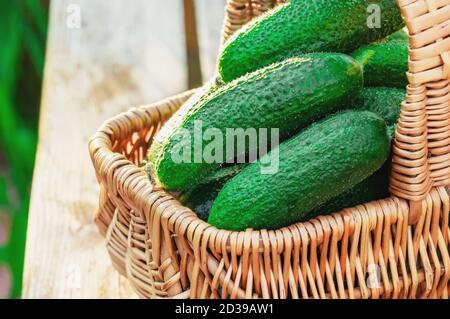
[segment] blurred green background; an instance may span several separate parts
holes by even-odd
[[[37,140],[37,131],[41,89],[45,56],[45,47],[47,32],[49,0],[0,0],[0,298],[20,298],[28,212],[32,176]]]

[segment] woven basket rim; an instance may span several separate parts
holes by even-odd
[[[168,98],[150,105],[144,105],[133,108],[105,121],[90,139],[89,142],[90,147],[95,144],[103,144],[103,146],[97,147],[90,152],[96,170],[106,177],[106,173],[102,173],[102,163],[108,162],[109,158],[113,158],[119,164],[122,169],[128,168],[129,171],[140,175],[144,175],[145,180],[141,181],[138,190],[123,187],[127,192],[131,192],[129,198],[136,198],[146,194],[159,195],[156,197],[151,197],[151,203],[161,199],[173,206],[172,214],[164,216],[169,219],[176,213],[182,211],[183,216],[196,223],[198,227],[202,227],[204,230],[209,229],[215,232],[245,234],[249,232],[257,233],[266,232],[270,235],[275,235],[279,232],[289,231],[293,227],[301,228],[308,227],[317,223],[340,224],[344,218],[356,218],[354,208],[363,207],[368,204],[375,203],[379,204],[389,202],[394,203],[398,206],[408,205],[407,200],[398,197],[394,195],[378,200],[343,209],[326,215],[321,215],[305,221],[296,222],[286,226],[275,229],[265,229],[255,230],[251,228],[241,231],[234,231],[216,228],[205,221],[199,218],[195,212],[181,203],[178,198],[163,188],[153,184],[147,174],[144,168],[133,163],[122,154],[116,152],[112,149],[114,133],[112,133],[111,127],[116,126],[127,127],[126,131],[122,132],[121,136],[131,136],[126,133],[131,133],[143,128],[142,121],[139,117],[139,115],[157,112],[157,105],[164,103],[172,98]],[[174,96],[174,98],[181,96],[190,95],[202,88],[197,88]],[[114,173],[115,184],[119,185],[121,182],[117,175]],[[137,124],[134,126],[123,125],[123,123],[131,122]],[[150,197],[148,201],[150,205]]]

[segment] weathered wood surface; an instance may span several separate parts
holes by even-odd
[[[52,1],[40,124],[40,137],[33,183],[26,252],[23,298],[125,298],[136,297],[125,280],[113,270],[102,239],[91,219],[98,200],[98,187],[87,149],[88,139],[104,120],[133,106],[149,103],[186,90],[186,60],[183,24],[183,0],[132,0],[59,0]],[[198,20],[202,61],[208,61],[204,70],[205,79],[212,75],[216,52],[212,48],[217,47],[225,0],[196,0],[204,10],[215,12],[210,17]],[[78,27],[78,13],[82,23]],[[213,21],[217,15],[219,21]],[[212,27],[206,31],[200,29]]]

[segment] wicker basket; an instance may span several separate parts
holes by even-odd
[[[450,270],[449,245],[449,195],[445,188],[450,182],[450,0],[397,0],[410,33],[410,58],[406,99],[401,106],[401,113],[393,149],[393,167],[391,175],[391,197],[277,230],[234,232],[216,229],[199,219],[194,212],[183,206],[170,194],[150,183],[145,173],[139,166],[154,135],[171,115],[192,95],[193,91],[151,105],[133,109],[106,122],[90,140],[90,152],[100,186],[100,201],[95,220],[104,237],[114,266],[122,275],[126,276],[138,295],[144,298],[382,298],[448,298]],[[229,0],[223,32],[225,39],[243,24],[281,1],[269,0]]]

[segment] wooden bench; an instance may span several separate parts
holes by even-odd
[[[102,239],[92,221],[98,198],[98,187],[87,149],[87,141],[103,121],[131,107],[156,101],[188,89],[188,77],[192,82],[192,69],[188,72],[188,58],[192,61],[192,34],[185,37],[185,23],[192,27],[193,20],[191,0],[133,0],[132,4],[122,0],[59,0],[51,2],[51,8],[44,83],[41,107],[40,136],[32,189],[24,274],[23,298],[131,298],[136,297],[125,281],[113,270]],[[203,79],[213,76],[225,4],[225,0],[194,0],[196,5],[198,40]],[[190,54],[186,54],[186,41],[190,50]]]

